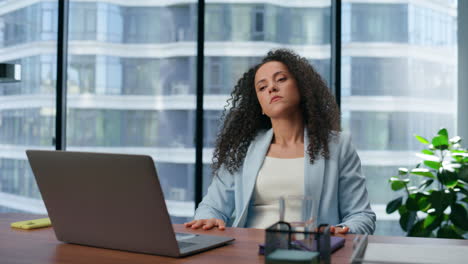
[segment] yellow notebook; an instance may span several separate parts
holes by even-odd
[[[22,229],[33,229],[38,228],[47,227],[51,226],[51,223],[50,218],[40,218],[42,219],[38,219],[22,221],[11,223],[11,227]]]

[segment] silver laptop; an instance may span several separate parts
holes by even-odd
[[[152,157],[143,155],[129,155],[74,152],[28,150],[26,152],[58,241],[112,249],[176,257],[185,256],[220,246],[235,239],[228,237],[174,233]]]

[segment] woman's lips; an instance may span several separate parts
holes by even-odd
[[[280,96],[275,96],[271,99],[270,103],[276,102],[277,101],[283,98]]]

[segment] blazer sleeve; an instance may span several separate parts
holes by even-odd
[[[376,215],[371,209],[367,191],[365,178],[361,170],[361,163],[353,144],[352,146],[350,135],[341,135],[340,140],[342,141],[339,162],[339,205],[341,224],[348,226],[351,233],[368,234],[373,234],[375,227]]]
[[[195,212],[194,219],[204,219],[215,218],[223,220],[227,225],[232,215],[235,207],[234,187],[235,185],[235,176],[230,173],[222,167],[218,172],[218,175],[214,176],[212,182],[209,187],[207,193],[202,200]]]

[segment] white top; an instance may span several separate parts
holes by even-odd
[[[279,221],[279,200],[280,196],[299,195],[304,195],[304,157],[289,159],[275,158],[266,156],[257,177],[253,197],[254,201],[253,212],[248,212],[253,215],[245,226],[252,228],[260,228],[264,229]],[[285,218],[299,218],[300,210],[299,208],[292,213],[298,215],[289,215]]]

